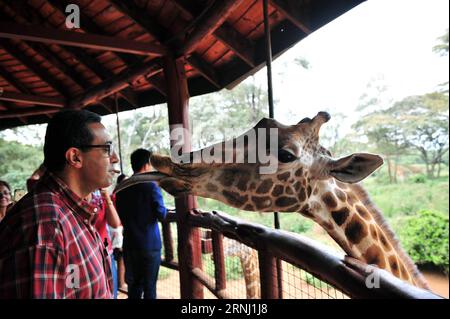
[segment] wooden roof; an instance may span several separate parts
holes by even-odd
[[[103,115],[115,112],[114,94],[119,97],[119,112],[165,102],[166,92],[162,56],[186,57],[185,70],[191,97],[233,86],[265,65],[264,26],[262,0],[31,0],[0,0],[0,130],[23,125],[47,122],[52,114],[66,107],[83,107]],[[273,56],[277,56],[311,33],[363,1],[359,0],[269,0],[269,11]],[[80,10],[80,28],[66,29],[66,6],[71,3],[77,4]]]

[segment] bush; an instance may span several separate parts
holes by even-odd
[[[425,175],[419,174],[417,175],[413,175],[415,176],[410,177],[410,181],[413,183],[418,184],[422,184],[426,182],[427,178]]]
[[[400,220],[397,225],[399,237],[404,248],[411,257],[418,265],[429,266],[435,266],[442,270],[448,274],[449,270],[449,217],[439,212],[430,210],[422,210],[415,215],[406,217]]]

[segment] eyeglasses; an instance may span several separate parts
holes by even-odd
[[[111,143],[105,143],[107,144],[97,145],[84,145],[74,146],[81,149],[92,148],[101,148],[105,149],[108,156],[111,157],[115,151],[114,145]]]
[[[12,193],[7,190],[3,190],[5,191],[1,191],[0,194],[6,196],[10,195]]]

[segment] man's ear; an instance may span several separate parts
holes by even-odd
[[[81,168],[82,166],[82,156],[80,150],[72,147],[67,150],[65,154],[66,160],[68,164],[68,165],[72,166],[76,168]]]
[[[329,163],[329,174],[338,180],[343,182],[350,183],[356,183],[362,180],[366,177],[372,173],[379,167],[383,164],[383,160],[380,156],[372,154],[362,153],[356,153],[349,156],[336,160],[334,160]]]

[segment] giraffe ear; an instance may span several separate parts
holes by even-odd
[[[351,155],[337,160],[333,160],[329,165],[329,174],[338,180],[343,182],[350,183],[356,183],[362,180],[366,177],[372,173],[379,167],[383,164],[383,160],[380,156],[372,154],[362,153],[356,153]]]

